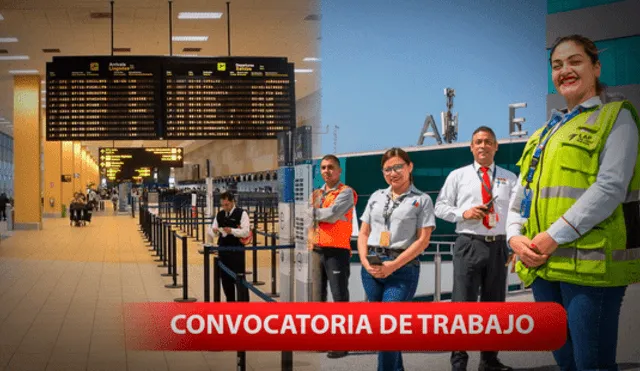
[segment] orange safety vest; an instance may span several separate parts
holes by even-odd
[[[322,247],[333,247],[351,249],[350,243],[352,230],[353,207],[342,218],[334,223],[323,222],[319,222],[316,229],[315,237],[313,242],[315,246]],[[344,184],[340,183],[337,188],[330,191],[322,197],[324,193],[323,189],[318,189],[313,192],[313,205],[320,204],[320,208],[327,208],[332,206],[340,192],[347,189],[351,189],[354,196],[354,206],[357,202],[357,195],[355,191]]]

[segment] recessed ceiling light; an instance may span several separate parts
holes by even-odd
[[[297,73],[312,73],[313,71],[313,69],[294,69],[294,72]]]
[[[131,48],[113,48],[113,51],[116,52],[130,52],[131,50]]]
[[[180,12],[178,15],[178,19],[219,19],[222,17],[222,13],[216,12]]]
[[[19,60],[29,60],[29,56],[23,55],[18,55],[14,56],[0,56],[0,61],[4,61]]]
[[[183,52],[200,52],[201,50],[201,48],[196,48],[186,47],[188,48],[183,48]]]
[[[58,48],[46,48],[41,50],[45,53],[60,53],[60,49]]]
[[[208,41],[208,36],[173,36],[172,39],[174,41],[184,41],[188,42],[189,41]]]
[[[320,62],[321,60],[320,58],[312,57],[305,57],[303,60],[303,61],[308,62]]]
[[[40,72],[37,70],[28,70],[24,69],[26,70],[9,70],[9,73],[12,74],[37,74]]]
[[[7,43],[18,42],[18,39],[14,37],[3,37],[5,38],[0,38],[0,43]]]

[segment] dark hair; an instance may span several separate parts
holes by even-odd
[[[228,192],[225,192],[220,195],[221,201],[222,199],[226,200],[230,202],[234,202],[235,200],[234,196],[232,193]]]
[[[497,142],[497,138],[494,131],[491,128],[487,126],[481,126],[474,130],[474,131],[472,135],[472,140],[475,135],[480,132],[486,132],[490,134],[495,142]]]
[[[556,39],[551,49],[549,61],[552,66],[552,57],[555,50],[560,44],[567,42],[573,42],[582,47],[585,53],[590,59],[593,65],[599,62],[598,50],[594,42],[590,39],[581,35],[574,34],[572,35],[564,36]],[[600,95],[603,91],[605,87],[600,81],[599,78],[596,78],[596,94]]]
[[[402,159],[407,165],[411,164],[412,162],[407,152],[400,148],[395,147],[386,151],[383,155],[381,161],[381,167],[384,167],[385,162],[394,157],[398,157]],[[410,173],[410,182],[413,183],[414,179],[412,173]]]
[[[333,161],[338,167],[340,167],[340,163],[338,158],[335,155],[331,154],[326,154],[321,160],[321,162],[327,160]]]

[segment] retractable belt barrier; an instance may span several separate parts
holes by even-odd
[[[221,247],[208,244],[204,244],[204,264],[205,302],[210,302],[210,285],[209,287],[210,275],[209,268],[210,256],[213,256],[213,302],[221,302],[221,274],[225,274],[232,278],[235,282],[238,298],[237,302],[249,302],[248,289],[265,302],[276,302],[273,298],[273,286],[271,294],[266,294],[260,290],[251,283],[246,281],[246,277],[244,273],[235,273],[220,261],[218,256],[211,252],[225,251],[270,250],[275,254],[275,251],[279,249],[293,249],[296,245],[275,245],[275,235],[272,246],[249,247],[239,246],[227,246]],[[293,371],[293,352],[289,351],[281,351],[281,370],[286,371]],[[241,371],[246,371],[246,351],[238,351],[236,359],[236,370]]]

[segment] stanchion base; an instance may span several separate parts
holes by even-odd
[[[155,259],[153,261],[157,262],[161,262],[164,260],[160,259]],[[159,256],[158,254],[157,256]]]
[[[201,249],[199,250],[198,251],[199,254],[204,254],[204,249]]]
[[[153,248],[147,250],[151,252],[154,251],[156,250]]]
[[[254,273],[251,271],[245,271],[245,276],[247,275],[251,275]]]
[[[181,288],[184,287],[180,284],[172,285],[174,284],[167,284],[166,283],[165,288]]]
[[[161,276],[163,277],[167,277],[171,276],[172,278],[173,274],[167,273],[162,273]]]
[[[279,293],[272,293],[268,294],[269,297],[276,298],[280,297]]]
[[[265,282],[259,281],[252,281],[251,284],[255,286],[260,286],[265,284]]]
[[[188,302],[195,302],[198,300],[195,298],[177,298],[173,300],[176,302],[181,302],[179,303]]]
[[[158,265],[157,266],[157,267],[161,267],[165,268],[168,266],[165,264],[160,264]]]

